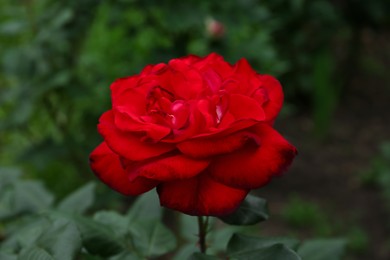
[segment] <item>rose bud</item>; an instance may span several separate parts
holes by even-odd
[[[225,32],[225,28],[224,24],[212,18],[208,18],[205,23],[206,25],[206,29],[207,35],[213,38],[218,39],[222,38],[224,36]]]

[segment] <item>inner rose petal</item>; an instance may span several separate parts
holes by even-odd
[[[264,88],[260,88],[259,86],[259,88],[255,90],[255,91],[252,95],[253,98],[262,105],[268,102],[269,101],[269,97],[267,92]]]
[[[190,113],[189,105],[184,102],[184,101],[179,100],[172,103],[171,108],[171,113],[172,117],[171,119],[172,127],[175,129],[180,129],[184,127],[185,127],[188,122],[189,113]]]

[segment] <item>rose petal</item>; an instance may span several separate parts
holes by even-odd
[[[256,73],[252,68],[246,59],[241,59],[235,64],[234,69],[234,74],[232,81],[235,81],[236,83],[235,87],[232,89],[230,89],[231,93],[239,93],[245,95],[249,95],[257,86],[251,84],[251,78],[255,77]],[[230,87],[231,87],[235,85],[230,85]]]
[[[259,145],[255,143],[249,144],[243,148],[231,153],[216,158],[209,167],[211,176],[218,181],[232,187],[247,189],[255,189],[264,185],[275,175],[282,173],[291,163],[297,152],[294,146],[290,144],[276,131],[266,124],[259,124],[252,128],[253,132],[257,135],[260,141]]]
[[[208,176],[207,172],[190,179],[187,179],[161,183],[157,188],[161,205],[172,209],[180,211],[186,214],[200,216],[221,216],[229,214],[233,212],[247,195],[248,191],[246,190],[232,188],[215,181]]]
[[[117,79],[110,85],[111,95],[112,101],[115,102],[117,98],[119,98],[122,96],[123,92],[137,85],[137,81],[138,82],[140,77],[137,75],[133,75],[135,76],[131,76]]]
[[[174,59],[169,62],[167,70],[159,76],[159,82],[162,87],[167,90],[175,94],[175,98],[185,100],[195,99],[199,97],[204,91],[204,86],[202,77],[199,72],[186,64],[187,63],[180,59]]]
[[[190,54],[190,55],[179,58],[181,60],[186,64],[189,65],[191,65],[201,60],[202,59],[198,56]]]
[[[232,152],[242,147],[248,140],[252,139],[256,139],[256,136],[252,133],[245,131],[240,132],[229,135],[220,137],[220,136],[207,137],[201,138],[197,138],[184,141],[177,144],[177,148],[183,153],[189,156],[196,158],[204,158],[208,157]]]
[[[229,106],[229,113],[231,113],[236,119],[237,120],[248,119],[252,119],[258,121],[262,121],[265,119],[265,115],[264,111],[262,107],[257,101],[250,97],[238,94],[232,94],[230,95]]]
[[[282,87],[278,80],[273,77],[269,75],[259,75],[260,80],[263,82],[262,87],[266,90],[267,94],[269,100],[263,106],[263,107],[265,114],[265,120],[268,121],[274,121],[281,109],[283,104],[284,99],[284,95],[282,89]]]
[[[206,159],[202,160],[198,160],[192,159],[184,155],[180,154],[174,155],[159,159],[160,158],[153,159],[146,162],[134,163],[130,162],[124,163],[125,169],[129,176],[142,176],[151,179],[161,181],[169,181],[181,179],[186,179],[194,177],[208,167],[210,160]]]
[[[132,133],[121,131],[115,127],[114,122],[113,113],[111,109],[102,115],[99,121],[98,128],[99,133],[101,134],[111,149],[116,153],[128,159],[137,161],[146,159],[160,155],[175,149],[173,145],[165,143],[150,143],[142,142],[140,137]]]
[[[129,195],[133,196],[141,194],[150,190],[154,188],[159,182],[142,177],[138,177],[131,181],[129,180],[127,175],[121,165],[120,161],[120,157],[116,154],[109,148],[105,142],[103,142],[90,154],[90,166],[92,170],[99,179],[113,189],[125,195],[129,196]]]
[[[224,58],[220,55],[215,53],[211,53],[198,61],[192,65],[192,66],[198,70],[202,73],[210,69],[214,70],[217,74],[223,78],[226,78],[230,76],[233,72],[233,66],[224,60]]]
[[[144,133],[148,136],[147,137],[155,141],[158,141],[170,134],[171,129],[168,127],[150,122],[145,122],[137,118],[132,117],[131,115],[124,111],[123,111],[122,107],[118,107],[113,109],[114,119],[115,126],[121,131],[125,131]]]

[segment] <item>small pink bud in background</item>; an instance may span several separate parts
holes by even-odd
[[[223,23],[212,18],[207,18],[205,22],[207,35],[213,38],[218,39],[223,37],[225,33],[225,27]]]

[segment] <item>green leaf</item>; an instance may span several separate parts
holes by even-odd
[[[88,183],[75,191],[68,196],[59,203],[58,208],[61,211],[69,213],[76,213],[80,214],[84,213],[92,206],[94,199],[94,194],[95,184],[93,183]]]
[[[256,224],[261,221],[267,220],[269,216],[268,214],[267,203],[264,199],[250,195],[248,195],[236,211],[229,215],[221,217],[219,217],[222,221],[228,224],[235,225],[252,225]]]
[[[0,27],[0,34],[9,35],[15,35],[20,33],[24,31],[26,28],[27,23],[24,21],[17,20],[13,20],[13,21],[6,22],[2,22],[1,26]]]
[[[180,260],[187,259],[193,254],[197,252],[199,252],[199,248],[194,244],[196,243],[189,243],[185,245],[180,247],[179,249],[173,257],[172,260]]]
[[[45,188],[41,182],[35,181],[24,181],[22,182],[17,182],[14,187],[15,191],[14,204],[14,210],[19,213],[26,212],[35,212],[43,210],[49,208],[52,203],[54,199],[53,195]]]
[[[17,215],[25,213],[35,213],[49,208],[52,203],[54,199],[52,194],[46,190],[42,183],[37,181],[23,180],[17,181],[18,177],[17,177],[19,173],[15,172],[17,174],[11,177],[6,175],[0,177],[4,182],[10,184],[5,187],[0,187],[0,219],[5,219],[10,218]]]
[[[0,250],[0,259],[5,260],[17,260],[17,255],[11,254],[5,252],[1,252]]]
[[[9,252],[19,252],[20,249],[25,248],[29,248],[34,246],[36,242],[48,225],[47,220],[42,218],[36,218],[28,217],[25,221],[17,222],[17,226],[13,227],[15,228],[10,230],[12,231],[5,241],[0,244],[0,248]]]
[[[226,250],[228,244],[232,237],[234,233],[240,232],[241,233],[243,232],[248,233],[252,231],[253,233],[253,228],[252,228],[248,226],[238,226],[224,225],[224,227],[219,229],[214,230],[214,231],[209,234],[209,238],[210,242],[209,241],[210,247],[208,248],[208,252],[221,252]]]
[[[52,256],[45,250],[41,248],[33,247],[35,248],[31,248],[22,251],[18,258],[18,260],[54,260],[56,259]]]
[[[197,252],[193,254],[187,259],[190,260],[216,260],[221,259],[215,256],[208,255]]]
[[[300,247],[297,252],[301,256],[303,260],[326,260],[330,259],[335,260],[341,259],[345,249],[346,241],[342,239],[316,239],[314,240],[305,241]]]
[[[109,258],[109,260],[145,260],[137,256],[130,252],[123,252],[115,256]]]
[[[75,216],[74,218],[81,233],[82,241],[84,246],[91,254],[95,254],[103,257],[107,257],[112,256],[118,254],[124,250],[124,246],[122,242],[115,234],[112,229],[100,223],[95,222],[90,219],[79,216]]]
[[[13,190],[7,189],[3,189],[2,191],[1,189],[0,206],[0,220],[10,218],[18,213],[14,208],[14,201],[13,197],[14,193]]]
[[[229,241],[227,248],[227,253],[230,254],[243,253],[261,248],[269,247],[278,244],[282,244],[289,248],[296,248],[300,242],[298,240],[290,238],[264,238],[245,235],[239,234],[234,234]]]
[[[21,170],[17,168],[0,167],[0,192],[8,185],[12,184],[13,183],[19,179],[22,174]]]
[[[176,247],[176,240],[174,234],[159,221],[157,220],[147,220],[145,221],[131,222],[130,228],[133,244],[139,253],[146,257],[158,256],[166,253],[172,250]]]
[[[2,250],[6,250],[9,252],[18,252],[22,249],[22,255],[44,255],[44,252],[37,252],[32,248],[39,248],[49,253],[54,259],[69,260],[75,259],[75,257],[81,249],[81,240],[79,231],[74,223],[64,218],[54,218],[54,219],[39,217],[41,218],[31,218],[28,222],[24,223],[22,221],[22,227],[13,231],[11,236],[7,238],[1,246]]]
[[[96,222],[97,222],[109,227],[113,230],[113,232],[119,236],[124,238],[129,232],[129,218],[123,216],[114,211],[100,211],[96,213],[95,214],[93,218]]]
[[[298,254],[297,254],[292,250],[286,247],[285,245],[281,244],[274,244],[274,245],[257,249],[253,249],[252,251],[248,251],[236,253],[230,255],[230,259],[249,260],[301,260],[301,259]]]
[[[133,205],[129,210],[127,214],[130,220],[130,222],[137,220],[148,220],[161,219],[162,213],[162,208],[159,202],[159,199],[156,192],[147,192],[138,198]]]
[[[81,249],[81,239],[79,231],[74,223],[66,219],[62,218],[61,219],[57,219],[51,220],[50,226],[43,232],[36,242],[36,245],[50,252],[55,259],[68,260],[74,259]]]
[[[196,243],[199,239],[198,234],[198,224],[197,219],[196,217],[184,214],[179,214],[180,228],[179,232],[180,232],[181,237],[185,238],[188,242],[189,241]],[[209,222],[213,219],[209,218]]]

